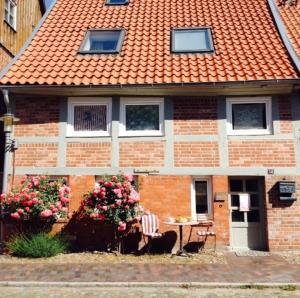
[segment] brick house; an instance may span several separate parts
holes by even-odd
[[[133,173],[139,181],[142,204],[160,217],[161,221],[170,216],[188,215],[198,219],[212,219],[218,245],[222,247],[279,250],[300,249],[300,117],[299,74],[296,38],[293,44],[285,36],[289,22],[285,23],[275,2],[262,0],[253,1],[163,0],[57,0],[43,19],[42,23],[26,49],[19,54],[8,70],[1,74],[1,88],[7,88],[17,117],[21,119],[15,127],[14,136],[20,146],[12,156],[15,180],[25,174],[66,175],[73,190],[72,211],[78,210],[83,193],[93,188],[96,178],[104,174]],[[239,202],[250,199],[250,211],[242,211]],[[288,10],[298,10],[298,4],[288,6]],[[162,230],[170,230],[169,226],[161,224]],[[299,22],[295,30],[299,34]]]

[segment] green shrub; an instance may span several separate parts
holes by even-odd
[[[26,235],[22,234],[15,237],[6,243],[7,248],[10,250],[13,255],[20,257],[36,258],[45,257],[50,257],[62,253],[66,250],[68,246],[66,241],[58,237],[52,237],[44,233],[37,233],[39,234]]]

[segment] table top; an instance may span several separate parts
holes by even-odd
[[[199,221],[193,220],[195,221],[181,222],[182,223],[178,222],[166,222],[168,221],[163,222],[164,224],[178,226],[192,226],[196,225],[195,226],[203,224],[208,224],[213,222],[208,220]]]

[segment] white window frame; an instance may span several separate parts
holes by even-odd
[[[211,178],[209,177],[203,177],[199,176],[201,177],[193,177],[192,181],[191,192],[191,215],[194,220],[203,220],[211,219],[213,218],[213,214],[212,187]],[[196,213],[196,197],[195,182],[197,181],[203,181],[207,182],[207,187],[208,213]]]
[[[227,126],[227,131],[228,135],[266,135],[271,134],[272,130],[272,101],[271,97],[233,97],[231,98],[227,98],[226,101]],[[232,105],[235,104],[242,104],[244,103],[251,103],[249,104],[256,103],[264,103],[266,106],[266,129],[233,129],[232,109]]]
[[[67,129],[67,137],[92,137],[111,136],[112,103],[112,98],[103,98],[77,97],[75,98],[71,96],[68,100],[68,106]],[[74,131],[74,107],[77,105],[105,105],[106,107],[107,131]]]
[[[5,0],[4,7],[4,19],[7,23],[10,26],[15,30],[16,30],[17,24],[17,5],[16,0],[15,1],[11,0]],[[5,12],[6,10],[8,14],[8,16],[13,16],[13,23],[10,22],[10,19],[6,19]],[[7,4],[7,10],[6,7],[6,2]]]
[[[163,135],[164,125],[164,98],[149,98],[141,97],[139,98],[121,98],[120,105],[120,128],[119,135],[122,136],[161,136]],[[127,131],[126,128],[126,106],[128,105],[158,105],[159,107],[159,130],[147,130]]]

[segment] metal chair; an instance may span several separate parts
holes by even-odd
[[[151,249],[152,244],[152,240],[154,239],[163,237],[163,234],[159,232],[159,220],[157,215],[153,214],[144,214],[141,219],[142,223],[142,233],[145,244],[146,245],[148,246],[147,252],[149,253]],[[148,242],[147,243],[145,238],[148,238]]]
[[[202,248],[198,251],[203,250],[206,243],[208,237],[214,237],[214,251],[216,251],[216,235],[214,231],[210,230],[209,231],[210,225],[207,225],[206,228],[206,230],[197,231],[198,240],[199,244],[201,239],[203,243],[203,244]]]

